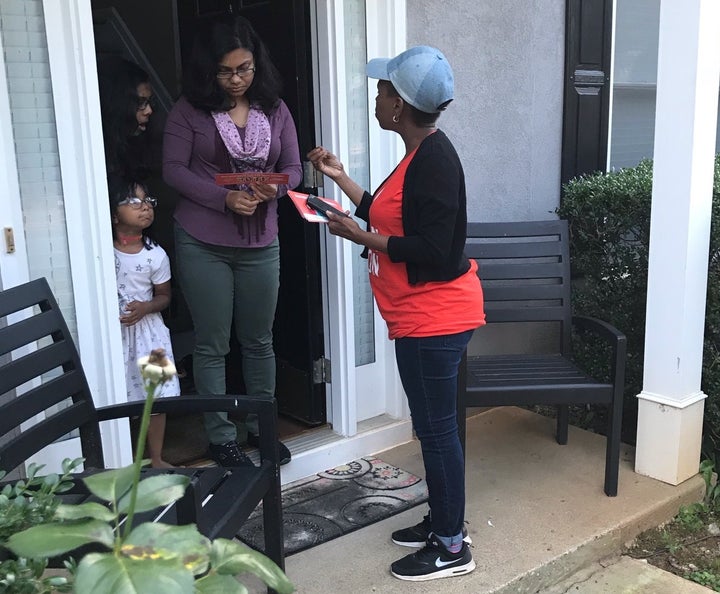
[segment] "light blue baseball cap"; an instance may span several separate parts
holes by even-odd
[[[415,46],[392,58],[378,58],[370,60],[366,67],[366,73],[369,78],[390,81],[404,101],[423,112],[436,113],[444,109],[446,104],[453,99],[454,81],[452,70],[447,60],[441,51],[436,48],[428,46]]]

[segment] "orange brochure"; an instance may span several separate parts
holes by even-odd
[[[223,173],[215,175],[215,184],[223,186],[255,183],[274,184],[287,184],[289,180],[289,175],[280,173],[248,172],[239,172],[237,173]]]
[[[306,220],[310,222],[327,223],[328,219],[325,215],[319,212],[307,204],[309,194],[289,190],[288,194],[299,214]],[[344,213],[346,209],[336,201],[330,198],[318,197],[329,205]]]

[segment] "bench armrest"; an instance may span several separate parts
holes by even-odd
[[[187,414],[205,412],[225,412],[257,414],[260,433],[259,438],[259,450],[262,459],[270,461],[277,469],[279,465],[279,454],[277,450],[277,407],[276,398],[269,396],[252,397],[241,395],[210,395],[206,396],[192,395],[160,398],[153,401],[152,413]],[[96,408],[98,421],[103,421],[142,416],[145,401],[136,401]]]
[[[625,335],[612,325],[595,317],[576,315],[572,315],[572,324],[583,329],[591,331],[603,337],[607,342],[611,344],[618,341],[626,341]]]
[[[153,401],[153,413],[164,413],[187,414],[198,412],[223,412],[254,413],[260,415],[275,410],[275,398],[269,396],[259,397],[252,397],[241,395],[191,395],[185,396],[158,398]],[[135,401],[96,408],[98,421],[103,421],[125,417],[141,415],[145,401]]]
[[[572,316],[572,324],[577,327],[594,333],[605,340],[612,347],[612,361],[611,376],[616,390],[622,390],[624,386],[625,370],[625,365],[627,350],[627,340],[625,335],[609,323],[593,317],[585,316]]]

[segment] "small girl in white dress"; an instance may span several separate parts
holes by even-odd
[[[137,364],[138,358],[148,355],[153,349],[164,348],[169,359],[173,360],[170,335],[160,312],[169,306],[171,298],[171,276],[169,259],[165,250],[149,237],[147,230],[154,220],[154,209],[158,200],[149,196],[146,188],[142,183],[129,181],[113,176],[109,180],[109,191],[112,222],[116,273],[128,400],[142,400],[146,398],[145,388]],[[162,449],[164,438],[166,414],[156,414],[151,416],[147,439],[147,447],[152,466],[157,468],[170,467],[162,458]],[[180,388],[177,376],[162,384],[155,397],[180,396]]]

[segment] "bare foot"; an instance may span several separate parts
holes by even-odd
[[[152,459],[151,462],[151,466],[154,468],[174,468],[176,467],[162,459]]]

